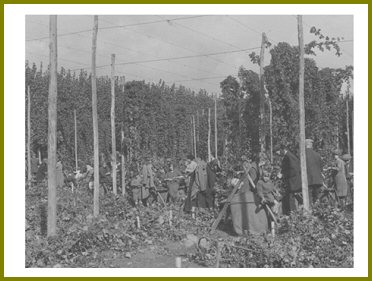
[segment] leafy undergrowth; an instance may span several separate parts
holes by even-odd
[[[79,190],[73,195],[70,189],[66,188],[58,190],[57,220],[58,232],[56,236],[51,238],[46,238],[47,226],[47,186],[39,185],[26,191],[26,267],[104,267],[106,260],[119,256],[130,258],[139,251],[150,247],[165,245],[169,241],[180,241],[186,238],[187,234],[192,233],[196,235],[206,235],[213,215],[206,214],[195,220],[191,220],[188,215],[182,214],[179,208],[164,207],[161,202],[155,203],[150,207],[133,208],[125,197],[109,194],[100,196],[100,214],[97,218],[93,217],[93,195],[87,190]],[[110,253],[110,257],[101,254]],[[170,220],[170,212],[172,208],[172,216]]]
[[[198,262],[212,267],[216,265],[218,242],[220,246],[220,259],[219,266],[222,267],[284,268],[293,267],[297,268],[310,267],[318,268],[353,267],[353,221],[352,214],[326,205],[317,205],[314,209],[311,215],[306,215],[302,209],[288,217],[283,217],[278,227],[278,232],[274,238],[271,234],[264,236],[255,236],[241,237],[235,241],[218,239],[210,239],[210,246],[205,249],[200,249],[197,253],[192,255],[191,258]]]
[[[124,197],[110,194],[100,196],[100,216],[93,218],[93,195],[87,190],[77,190],[74,195],[69,188],[58,189],[57,224],[59,233],[53,238],[46,238],[47,186],[39,185],[26,190],[26,267],[110,267],[109,261],[118,258],[131,258],[139,252],[156,248],[157,254],[170,255],[163,246],[170,242],[178,242],[183,245],[189,241],[196,250],[187,254],[188,261],[213,268],[217,261],[217,245],[220,245],[219,267],[353,267],[353,225],[352,214],[340,211],[328,206],[316,206],[311,217],[300,211],[289,217],[282,218],[275,237],[269,235],[265,236],[236,237],[217,231],[213,236],[208,233],[215,214],[209,213],[199,213],[196,220],[181,212],[179,208],[173,207],[170,225],[170,207],[165,208],[160,202],[150,207],[133,208]]]

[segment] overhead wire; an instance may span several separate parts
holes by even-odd
[[[168,71],[160,68],[152,67],[151,67],[147,65],[142,65],[139,63],[134,63],[138,66],[148,68],[178,76],[184,77],[186,78],[190,78],[190,77],[173,71],[173,72]],[[87,51],[78,49],[66,46],[59,44],[62,48],[68,49],[91,54]],[[99,40],[104,43],[108,43],[111,45],[116,45],[114,46],[122,47],[122,46],[114,44],[105,40]],[[76,64],[86,66],[82,69],[87,69],[91,67],[86,64],[78,63],[73,63]],[[124,49],[126,49],[133,52],[146,54],[145,53],[126,48]],[[82,34],[73,34],[75,35],[79,35],[85,37],[89,37],[89,36]],[[38,22],[33,22],[40,25],[46,26],[48,25],[40,23]],[[78,68],[71,70],[74,71],[80,70],[83,68]],[[109,57],[100,54],[96,54],[99,56],[104,57]],[[113,24],[113,23],[106,21],[108,20],[100,19],[103,21]],[[199,71],[207,72],[203,70],[197,69]],[[194,70],[197,68],[188,67]],[[72,62],[74,61],[68,60],[64,60],[67,61]],[[60,59],[63,60],[65,59]]]
[[[122,25],[119,25],[107,27],[99,27],[98,30],[106,30],[111,29],[124,28],[136,26],[152,24],[158,23],[165,22],[165,20],[159,20],[155,21],[151,21],[138,23]],[[90,32],[93,30],[91,29],[85,29],[83,30],[77,31],[59,34],[58,33],[57,37],[61,37]],[[195,18],[204,17],[208,15],[197,15],[195,16],[191,16],[175,18],[176,19],[166,20],[169,21],[174,21],[185,20]],[[45,36],[45,37],[34,38],[30,39],[26,39],[26,42],[42,40],[44,40],[49,38],[49,36]]]
[[[131,61],[117,63],[116,65],[125,65],[141,63],[146,63],[163,61],[174,60],[178,60],[194,58],[206,56],[206,55],[211,56],[226,54],[236,53],[249,51],[251,50],[260,49],[260,47],[253,47],[251,48],[241,49],[239,50],[225,51],[210,53],[196,55],[180,56],[164,58],[154,59],[145,60]],[[101,68],[110,66],[110,64],[107,64],[103,65],[97,66],[97,68]]]
[[[226,15],[226,17],[242,26],[258,34],[262,35],[262,32],[260,32],[250,27],[239,20],[229,15]],[[271,39],[268,41],[271,41],[277,44],[278,44],[278,42],[267,36],[268,39]]]
[[[142,36],[143,36],[157,40],[184,50],[191,52],[196,54],[197,52],[189,48],[184,47],[165,40],[157,37],[146,34],[143,31],[142,33],[134,30],[125,30],[127,31],[136,33]],[[227,63],[224,61],[220,59],[215,58],[208,56],[205,57],[216,62],[222,63],[229,66],[233,66],[234,68],[238,68],[237,67]],[[199,71],[211,73],[207,71],[195,68],[196,67],[190,67],[189,65],[183,64],[184,66],[189,68],[196,69]],[[103,20],[103,21],[111,24],[115,24],[111,22],[104,19]]]
[[[164,40],[145,34],[143,36],[149,37],[186,50],[197,54],[192,55],[173,57],[153,59],[133,61],[119,62],[115,65],[121,66],[134,64],[140,66],[172,74],[173,75],[184,77],[189,79],[181,80],[174,80],[174,82],[201,81],[211,79],[219,79],[227,76],[218,76],[199,78],[191,78],[188,76],[183,74],[172,72],[162,69],[145,65],[149,63],[165,61],[171,62],[179,60],[183,60],[201,57],[213,59],[211,56],[223,55],[243,52],[256,49],[260,49],[260,47],[256,47],[244,49],[240,49],[239,47],[189,27],[185,27],[184,25],[177,23],[170,24],[172,27],[177,26],[219,42],[231,46],[239,50],[232,50],[212,53],[198,54],[192,50]],[[115,25],[99,28],[104,30],[122,27],[137,26],[155,23],[164,22],[171,23],[176,20],[196,18],[201,16],[185,17],[172,19],[168,19],[158,16],[162,19],[158,21],[144,22],[135,24],[123,25]],[[120,45],[112,43],[106,40],[100,40],[105,44],[111,45],[137,53],[144,53],[137,50],[130,49]],[[82,33],[92,30],[90,28],[89,30],[76,32],[70,32],[62,34],[63,36],[72,35],[76,35],[84,37],[90,37]],[[250,30],[254,31],[256,33],[260,34],[260,32],[249,27],[242,23],[238,20],[228,16],[231,20],[236,22]],[[80,65],[87,66],[82,68],[74,69],[71,71],[86,69],[90,67],[85,64],[61,58],[61,60],[68,61]],[[184,63],[180,63],[185,67],[189,67],[189,68],[207,73],[214,74],[214,73],[188,66]],[[64,48],[87,53],[89,51],[80,50],[72,47],[62,46]],[[97,69],[110,66],[110,63],[105,65],[97,66]],[[353,40],[343,40],[339,43],[348,42],[353,42]],[[141,34],[141,33],[131,30],[129,31]],[[103,19],[102,20],[112,24],[114,24]],[[223,61],[219,61],[228,65],[230,65]],[[132,76],[140,77],[140,76],[132,74]],[[44,24],[34,22],[34,23],[44,25]],[[103,54],[99,56],[106,57]],[[306,22],[305,25],[310,27]],[[50,37],[42,37],[46,39]],[[29,42],[34,40],[27,40]],[[35,40],[40,40],[41,38]]]

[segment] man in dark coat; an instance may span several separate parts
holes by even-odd
[[[47,158],[44,158],[42,164],[40,165],[36,174],[36,180],[38,183],[44,180],[47,174],[47,170],[48,168],[47,164],[48,160]]]
[[[315,203],[319,196],[320,189],[323,183],[323,180],[321,172],[322,170],[322,163],[321,158],[319,154],[313,150],[313,140],[309,139],[305,139],[306,151],[306,155],[307,175],[308,179],[309,199],[309,203]]]
[[[283,199],[283,212],[288,215],[292,211],[296,211],[298,204],[302,204],[301,197],[301,193],[302,189],[301,182],[301,173],[300,162],[296,155],[295,155],[288,149],[287,145],[283,145],[281,149],[284,156],[282,162],[281,168],[281,172],[283,176],[283,180],[285,187],[286,193]]]
[[[212,209],[216,206],[214,206],[215,192],[215,185],[217,177],[216,173],[222,172],[219,163],[217,159],[214,159],[208,163],[207,166],[207,181],[206,198],[207,208]]]

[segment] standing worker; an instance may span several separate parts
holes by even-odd
[[[192,199],[195,195],[197,191],[197,188],[195,184],[195,171],[198,165],[195,160],[195,157],[191,154],[189,154],[187,158],[187,166],[185,170],[186,175],[189,179],[187,183],[187,198],[184,207],[184,212],[188,212],[192,211]]]
[[[155,188],[154,179],[154,173],[152,167],[153,167],[151,161],[148,157],[145,157],[145,161],[143,166],[142,169],[142,181],[143,187],[141,190],[141,198],[144,205],[147,206],[148,197],[149,197],[151,188]]]
[[[63,187],[64,183],[63,165],[63,164],[59,158],[56,164],[56,183],[57,187]]]
[[[318,153],[313,150],[313,139],[305,139],[306,151],[306,158],[307,172],[308,182],[309,200],[310,204],[314,204],[317,200],[319,196],[321,185],[322,187],[323,181],[321,172],[322,170],[322,162],[321,157]]]
[[[295,154],[290,151],[287,144],[281,146],[281,151],[284,156],[283,157],[281,168],[281,173],[283,177],[283,181],[285,186],[285,194],[283,200],[283,214],[289,215],[291,211],[295,211],[297,209],[298,205],[302,203],[302,201],[300,198],[300,194],[302,190],[301,183],[301,172],[300,161]]]
[[[39,161],[37,157],[36,157],[34,152],[32,150],[31,155],[31,172],[32,178],[33,180],[36,176],[38,171],[39,164]]]
[[[335,173],[336,171],[334,180],[336,185],[336,193],[339,199],[341,209],[342,208],[344,208],[348,189],[347,186],[347,182],[345,172],[345,162],[341,159],[340,154],[341,156],[341,152],[338,148],[334,151],[335,159],[335,163],[334,167]]]
[[[177,202],[179,199],[179,195],[180,181],[182,177],[182,174],[177,167],[175,168],[174,169],[174,164],[170,164],[169,169],[165,176],[166,186],[167,184],[169,200],[173,203]]]

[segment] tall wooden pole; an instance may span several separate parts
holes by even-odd
[[[192,116],[193,130],[194,146],[194,154],[196,159],[197,157],[197,153],[196,140],[196,136],[195,132],[196,134],[195,125],[195,119],[194,115]]]
[[[122,190],[122,195],[125,196],[126,187],[125,178],[125,167],[124,148],[124,141],[125,137],[124,132],[124,121],[123,121],[121,125],[121,172]],[[123,76],[122,82],[122,86],[123,94],[124,96],[125,88],[125,78]],[[124,120],[124,116],[123,119]]]
[[[195,131],[196,137],[196,141],[195,143],[196,149],[200,148],[200,124],[199,113],[197,110],[196,121],[196,127]],[[197,151],[198,153],[198,150]]]
[[[27,159],[28,170],[27,168],[28,175],[27,179],[28,187],[31,187],[32,178],[31,163],[31,119],[30,121],[31,115],[31,103],[30,90],[30,86],[28,86],[27,89],[28,100],[27,115]]]
[[[215,100],[215,157],[217,160],[218,156],[218,146],[217,129],[217,95],[216,93]]]
[[[94,192],[93,213],[95,217],[99,215],[99,149],[98,126],[97,102],[96,76],[96,50],[98,27],[98,16],[94,16],[93,34],[92,41],[92,80],[91,78],[92,84],[92,103],[93,125],[94,151]]]
[[[265,118],[265,99],[264,78],[263,76],[264,72],[263,68],[264,64],[265,46],[265,45],[267,41],[266,34],[262,32],[262,38],[260,54],[260,77],[259,75],[260,81],[260,111],[259,115],[260,117],[259,134],[260,152],[264,152],[265,150],[266,145],[265,134],[265,126],[264,122]]]
[[[75,148],[75,171],[79,170],[78,169],[78,165],[77,148],[77,122],[76,109],[74,109],[74,140],[75,144],[74,142]]]
[[[272,125],[273,118],[272,115],[272,104],[270,99],[268,99],[270,120],[269,123],[270,121],[269,127],[270,125],[270,161],[273,165],[273,142]]]
[[[310,211],[310,207],[308,187],[307,171],[306,162],[305,137],[305,118],[304,95],[304,52],[303,31],[302,16],[299,15],[297,18],[298,22],[298,35],[300,56],[299,67],[299,100],[300,130],[300,145],[299,143],[300,152],[301,174],[302,186],[303,202],[305,210]]]
[[[57,210],[56,197],[56,158],[57,140],[56,136],[57,130],[57,16],[52,14],[49,18],[49,35],[50,41],[49,45],[50,53],[50,75],[49,84],[48,107],[48,178],[48,214],[47,233],[48,237],[56,235],[56,214]]]
[[[347,87],[346,104],[346,118],[347,140],[347,145],[348,153],[349,155],[351,150],[350,147],[350,135],[349,118],[349,103],[350,87],[350,83],[349,81]]]
[[[193,120],[192,115],[190,119],[191,123],[190,129],[191,143],[190,141],[191,145],[191,153],[195,152],[194,151],[194,144],[193,129]]]
[[[116,196],[117,192],[117,183],[116,178],[117,180],[116,161],[116,143],[115,122],[115,54],[112,54],[111,57],[111,124],[112,146],[112,176],[113,188],[113,192]]]
[[[211,112],[210,108],[208,108],[208,162],[212,161],[211,160],[211,122],[210,118]]]
[[[121,174],[122,192],[123,197],[125,194],[126,183],[125,182],[125,167],[124,150],[124,125],[122,122],[121,127]]]

